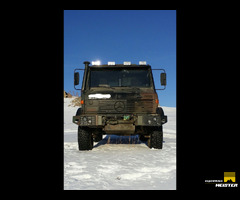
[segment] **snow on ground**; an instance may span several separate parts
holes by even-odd
[[[162,107],[165,113],[168,117],[168,123],[163,125],[163,149],[149,149],[146,144],[140,141],[137,136],[118,136],[114,135],[106,136],[99,142],[95,142],[93,150],[89,151],[79,151],[77,141],[77,125],[72,123],[72,117],[76,112],[78,107],[69,106],[72,99],[64,98],[64,189],[67,190],[176,190],[176,108],[170,107]]]

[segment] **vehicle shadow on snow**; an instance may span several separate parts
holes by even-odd
[[[95,145],[94,146],[94,147],[98,147],[102,145],[109,144],[142,144],[142,143],[147,145],[147,143],[146,142],[142,142],[139,138],[138,135],[128,136],[109,135],[108,135],[100,141]]]

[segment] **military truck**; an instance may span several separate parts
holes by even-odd
[[[103,135],[139,135],[139,139],[147,144],[148,148],[162,149],[163,145],[163,124],[167,123],[167,117],[164,113],[163,109],[159,106],[159,100],[156,90],[164,90],[166,87],[166,74],[164,69],[152,69],[151,66],[144,61],[140,61],[139,64],[131,64],[131,62],[123,62],[123,64],[115,64],[115,62],[110,62],[102,65],[98,62],[92,62],[91,67],[89,61],[84,61],[85,69],[74,69],[74,88],[77,90],[81,90],[81,106],[73,117],[73,123],[78,124],[78,144],[79,150],[92,150],[93,146],[93,141],[97,142],[103,139]],[[160,74],[161,89],[156,89],[155,87],[152,70],[160,70],[164,71]],[[79,70],[83,70],[82,87],[78,86],[80,81]]]

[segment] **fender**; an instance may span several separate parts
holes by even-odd
[[[167,117],[168,116],[164,115],[164,111],[163,111],[162,107],[157,107],[156,112],[158,115],[159,113],[161,118],[162,124],[163,124],[167,123],[168,119],[167,121]]]

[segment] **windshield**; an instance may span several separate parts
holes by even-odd
[[[91,69],[90,73],[90,77],[89,86],[92,87],[150,87],[151,85],[150,78],[150,74],[148,69],[129,69],[123,68],[125,69],[119,69],[113,68],[111,69]]]

